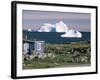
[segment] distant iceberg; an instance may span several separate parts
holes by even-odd
[[[59,23],[53,24],[45,23],[43,26],[42,25],[38,31],[39,32],[56,32],[61,33],[59,32],[63,32],[66,33],[60,36],[62,37],[74,37],[81,38],[82,37],[82,33],[76,30],[71,30],[73,29],[69,30],[67,25],[62,21],[57,22]]]
[[[52,32],[52,30],[54,27],[54,25],[47,23],[46,22],[43,26],[42,25],[38,31],[39,32]]]
[[[31,32],[32,30],[33,29],[28,29],[28,32]]]

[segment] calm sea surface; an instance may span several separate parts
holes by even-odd
[[[86,41],[90,41],[91,37],[91,33],[89,32],[81,32],[82,34],[82,38],[65,38],[59,37],[63,34],[65,33],[50,32],[33,32],[23,31],[23,39],[24,37],[24,40],[27,35],[27,39],[30,40],[43,40],[48,43],[60,43],[73,42]]]

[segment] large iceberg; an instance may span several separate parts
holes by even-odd
[[[61,21],[57,23],[56,24],[55,26],[56,32],[67,32],[68,30],[68,28],[66,24],[65,25],[63,21]]]
[[[63,32],[65,33],[60,36],[62,37],[76,37],[81,38],[82,37],[82,33],[76,30],[72,30],[74,29],[69,30],[67,25],[62,21],[57,22],[59,23],[53,24],[45,23],[43,26],[42,25],[38,31],[39,32],[56,32],[61,33],[59,32]]]
[[[39,32],[64,32],[68,31],[68,28],[66,24],[65,25],[63,21],[61,21],[57,23],[53,25],[54,24],[45,23],[43,26],[42,25],[38,31]]]

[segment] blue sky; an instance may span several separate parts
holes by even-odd
[[[90,13],[80,13],[66,12],[58,12],[44,11],[37,11],[31,10],[33,11],[29,10],[23,10],[22,17],[22,23],[23,29],[29,29],[30,28],[36,30],[40,28],[42,26],[43,26],[44,23],[47,23],[54,24],[60,21],[63,21],[69,28],[70,29],[74,29],[80,31],[86,31],[90,32],[90,19],[91,21],[90,17],[91,17]]]

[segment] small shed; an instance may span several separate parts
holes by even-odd
[[[35,52],[35,53],[39,58],[40,56],[40,58],[44,56],[45,45],[45,41],[36,41],[34,42],[35,46],[34,44]]]

